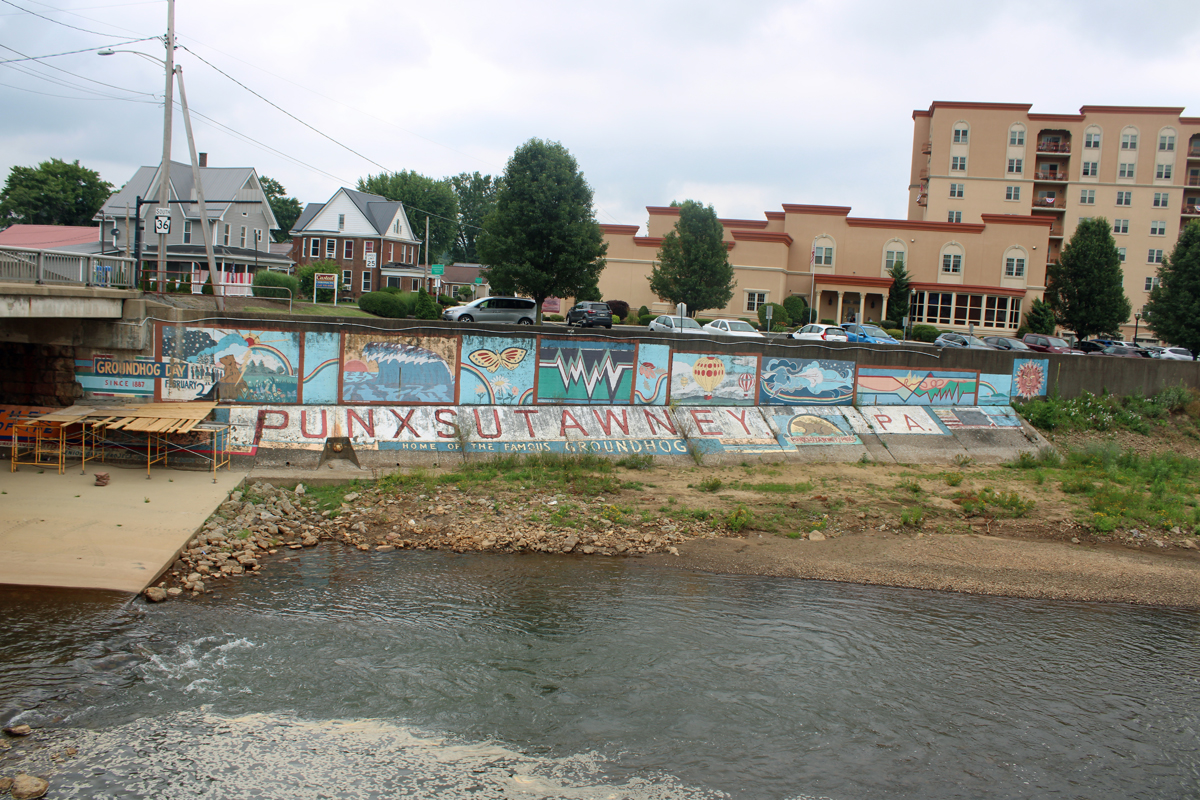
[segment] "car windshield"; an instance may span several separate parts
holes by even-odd
[[[742,321],[730,321],[727,323],[729,331],[750,332],[755,332],[755,329],[747,323]]]
[[[692,319],[685,317],[681,319],[672,317],[677,327],[693,329],[699,329],[701,326]]]
[[[990,345],[978,338],[973,336],[967,335],[962,338],[971,346],[981,346],[986,348],[990,348]]]
[[[1066,348],[1069,348],[1070,346],[1066,340],[1060,338],[1054,337],[1047,337],[1047,341],[1050,346]]]
[[[884,330],[876,326],[868,325],[862,325],[862,332],[870,336],[875,337],[884,338],[889,336]]]

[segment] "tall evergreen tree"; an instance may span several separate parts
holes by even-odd
[[[1123,277],[1118,250],[1108,221],[1103,216],[1080,221],[1071,239],[1064,248],[1059,263],[1048,266],[1046,300],[1054,310],[1058,324],[1074,333],[1081,340],[1100,334],[1117,331],[1130,318],[1131,306],[1124,292]]]
[[[540,324],[542,302],[548,297],[572,297],[590,287],[595,286],[604,267],[607,247],[592,209],[593,194],[574,158],[561,143],[533,139],[520,146],[509,159],[494,209],[488,214],[476,245],[480,261],[486,265],[489,284],[525,294],[536,300]]]
[[[1152,289],[1149,300],[1143,308],[1143,315],[1148,325],[1158,338],[1179,347],[1192,351],[1194,361],[1200,353],[1200,220],[1193,220],[1184,227],[1174,249],[1164,260],[1158,270],[1159,285]]]
[[[1054,310],[1047,303],[1040,299],[1034,299],[1025,315],[1025,325],[1031,333],[1049,335],[1054,333],[1056,325]]]
[[[657,296],[674,304],[685,303],[691,316],[702,310],[724,308],[732,298],[736,283],[733,269],[728,260],[728,251],[723,239],[723,227],[713,208],[692,200],[679,204],[680,216],[674,229],[664,237],[648,279],[652,290]]]
[[[415,237],[424,239],[427,219],[429,223],[428,263],[436,263],[450,257],[458,227],[458,200],[449,179],[434,179],[415,172],[405,170],[397,173],[382,173],[359,180],[356,188],[360,191],[379,195],[389,200],[402,202]]]
[[[909,315],[911,279],[906,269],[903,259],[897,259],[888,270],[888,275],[893,279],[888,294],[888,320],[901,321]]]

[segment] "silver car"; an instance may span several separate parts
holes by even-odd
[[[463,306],[453,307],[445,310],[442,316],[443,320],[456,322],[501,323],[532,325],[536,318],[536,302],[530,299],[511,297],[488,297],[476,300]]]
[[[688,317],[661,315],[652,321],[648,326],[651,331],[670,333],[693,334],[703,334],[707,333],[695,320]]]

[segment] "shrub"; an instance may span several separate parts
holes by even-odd
[[[627,302],[620,300],[605,300],[605,301],[611,310],[613,316],[624,318],[629,315],[630,307]]]
[[[654,317],[649,314],[640,314],[638,320],[638,324],[642,326],[648,326]]]
[[[202,294],[210,296],[214,295],[213,282],[213,278],[212,271],[209,271],[207,279],[202,289]]]
[[[440,318],[442,312],[423,286],[419,291],[412,315],[418,319],[427,320],[432,320]]]
[[[637,312],[638,317],[645,316],[652,316],[650,311],[647,306],[642,305]]]
[[[358,299],[357,304],[360,309],[375,316],[391,318],[401,318],[405,316],[407,309],[397,294],[379,291],[366,293]]]
[[[304,299],[313,297],[315,278],[315,274],[337,274],[340,282],[341,268],[337,262],[329,260],[321,260],[298,268],[296,274],[300,287],[300,293]],[[317,295],[317,302],[331,302],[335,293],[331,290],[321,290]]]
[[[935,341],[939,333],[938,328],[927,325],[919,324],[913,326],[911,334],[913,339],[920,342],[931,343]]]
[[[894,338],[898,340],[904,340],[904,334],[903,330],[898,327],[894,328],[884,328],[885,332]]]
[[[801,295],[790,295],[784,301],[783,305],[787,313],[791,324],[796,325],[800,325],[807,324],[811,310],[806,299]]]
[[[757,312],[760,330],[765,330],[769,327],[766,321],[766,309],[769,307],[773,309],[771,325],[778,324],[787,325],[790,320],[787,310],[784,306],[776,303],[768,303],[759,306]]]
[[[287,292],[281,290],[285,288],[291,291],[291,296],[299,300],[299,280],[293,276],[284,273],[262,270],[255,274],[252,286],[252,292],[255,297],[263,297],[281,299],[287,299]]]
[[[439,295],[437,298],[437,303],[444,307],[448,307],[458,305],[459,301],[453,297],[448,295]]]
[[[545,314],[543,320],[549,322],[561,322],[565,319],[563,315],[555,314]]]
[[[820,324],[835,325],[835,321],[831,318],[825,318],[820,320]]]
[[[713,320],[710,318],[700,318],[698,317],[694,319],[698,324],[702,326],[712,322]]]

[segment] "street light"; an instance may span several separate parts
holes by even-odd
[[[1137,342],[1138,328],[1142,315],[1140,311],[1134,314],[1135,318],[1135,329],[1134,333],[1133,342],[1136,346]]]

